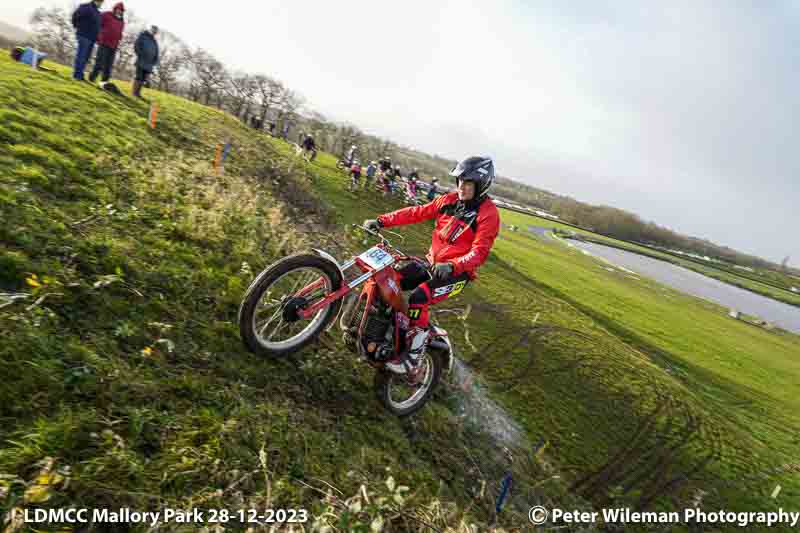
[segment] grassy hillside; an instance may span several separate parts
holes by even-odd
[[[352,223],[399,206],[370,192],[348,193],[333,157],[323,153],[312,166],[295,159],[291,145],[251,132],[226,115],[164,94],[150,93],[162,108],[157,130],[146,128],[147,103],[109,95],[89,85],[67,81],[67,76],[35,73],[3,58],[0,62],[0,331],[0,510],[44,506],[225,508],[306,507],[321,528],[325,521],[341,531],[360,531],[382,522],[386,531],[421,531],[427,523],[442,531],[471,522],[487,527],[500,479],[509,468],[482,421],[461,412],[461,390],[449,385],[414,419],[402,422],[388,416],[372,396],[370,370],[343,350],[333,331],[294,360],[275,362],[257,358],[242,349],[235,323],[239,298],[255,274],[276,258],[315,245],[342,257],[365,246],[346,229]],[[525,528],[525,506],[537,503],[567,507],[614,504],[651,509],[681,509],[693,502],[708,509],[759,510],[797,507],[800,491],[795,465],[800,423],[800,342],[796,336],[765,332],[725,318],[720,308],[654,284],[602,269],[589,258],[519,233],[503,232],[478,281],[436,316],[453,333],[460,355],[480,376],[475,386],[489,391],[515,417],[532,443],[543,438],[548,444],[536,460],[523,450],[515,456],[513,501],[498,521],[510,531]],[[214,177],[210,164],[216,142],[228,140],[235,146],[224,177]],[[402,229],[408,252],[423,253],[429,240],[429,223]],[[783,489],[777,501],[768,497],[779,482]]]
[[[455,527],[463,520],[487,522],[503,467],[496,445],[460,421],[448,390],[416,420],[402,423],[388,416],[373,398],[370,370],[343,351],[332,335],[294,361],[268,362],[244,351],[235,322],[239,300],[254,274],[279,257],[315,245],[341,255],[347,243],[331,224],[334,216],[315,193],[315,182],[294,159],[280,153],[286,146],[246,129],[224,114],[164,94],[150,93],[162,108],[156,131],[146,127],[148,103],[112,96],[89,85],[67,81],[67,73],[41,75],[0,58],[0,139],[0,294],[0,375],[0,511],[45,503],[49,506],[129,507],[144,510],[195,505],[206,508],[305,507],[319,520],[349,531],[382,517],[389,531],[419,531],[419,521]],[[210,163],[216,142],[228,140],[235,145],[224,177],[214,177]],[[544,475],[544,469],[529,459],[514,466],[530,480]],[[499,523],[520,523],[525,516],[508,514]],[[361,512],[347,509],[363,495]],[[476,498],[482,482],[495,484]],[[43,488],[36,484],[43,479],[54,483]]]

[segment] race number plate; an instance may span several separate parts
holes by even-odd
[[[395,262],[393,256],[382,249],[378,247],[373,247],[360,255],[358,258],[372,268],[378,270],[390,265]]]

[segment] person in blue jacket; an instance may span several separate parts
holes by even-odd
[[[81,4],[73,13],[71,22],[76,31],[77,45],[73,68],[73,79],[80,81],[86,81],[84,71],[87,64],[91,56],[101,28],[101,15],[100,8],[103,4],[103,0],[93,0],[93,1]]]
[[[135,53],[137,58],[136,63],[136,72],[133,84],[133,95],[138,98],[142,98],[141,93],[142,88],[148,80],[152,72],[159,62],[159,46],[156,37],[158,30],[158,26],[151,26],[149,30],[145,30],[140,33],[134,45]]]
[[[21,63],[31,66],[40,70],[51,71],[53,70],[42,66],[44,59],[48,57],[48,54],[40,51],[31,47],[24,47],[18,46],[12,49],[11,55],[12,59]]]

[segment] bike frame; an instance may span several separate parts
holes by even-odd
[[[378,269],[374,269],[356,257],[341,265],[341,272],[355,266],[365,273],[337,290],[329,294],[322,300],[305,309],[299,310],[298,314],[303,319],[310,319],[318,312],[337,300],[346,296],[356,288],[365,283],[367,284],[362,291],[362,298],[367,297],[366,305],[370,306],[374,301],[377,290],[397,310],[405,311],[400,303],[401,293],[399,282],[400,276],[392,267],[396,262],[421,259],[392,251],[384,242],[376,245],[393,256],[395,260],[393,264]],[[324,280],[321,276],[319,279],[303,288],[293,296],[301,297],[312,292],[324,285]],[[363,328],[366,322],[366,313],[360,326],[359,334],[363,332]]]

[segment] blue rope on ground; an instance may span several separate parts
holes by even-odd
[[[513,482],[513,478],[511,472],[508,472],[504,478],[501,484],[501,490],[496,503],[495,511],[497,516],[501,512],[504,502]]]
[[[231,143],[226,143],[224,147],[223,153],[221,159],[221,163],[224,163],[231,149]]]

